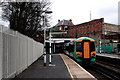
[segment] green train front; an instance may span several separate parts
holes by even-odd
[[[87,64],[92,65],[95,63],[96,54],[95,49],[95,40],[87,37],[82,37],[75,40],[75,41],[70,43],[69,46],[69,52],[71,56],[73,56],[76,61],[81,65],[89,65]]]

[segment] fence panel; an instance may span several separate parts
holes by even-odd
[[[14,77],[18,74],[22,72],[24,70],[29,66],[43,54],[43,44],[37,42],[30,38],[27,38],[29,37],[23,35],[18,32],[11,30],[7,28],[3,27],[0,26],[0,79],[5,78],[10,78]]]
[[[14,39],[15,39],[14,43],[15,47],[15,70],[16,72],[15,77],[18,73],[19,75],[19,71],[20,61],[20,52],[19,48],[20,50],[19,40],[18,33],[16,31],[16,35]]]
[[[2,68],[3,70],[2,64],[3,66],[3,39],[2,34],[3,36],[2,31],[2,27],[0,27],[0,80],[1,80],[3,76],[2,72],[3,74],[2,70],[3,72]]]
[[[28,39],[28,66],[32,64],[31,63],[33,62],[33,40],[32,39]]]

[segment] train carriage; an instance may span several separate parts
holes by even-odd
[[[87,37],[82,37],[80,38],[79,38],[74,41],[69,43],[69,47],[65,48],[68,50],[70,56],[71,56],[81,65],[88,65],[86,64],[93,65],[95,62],[96,55],[95,46],[95,40],[91,38]]]

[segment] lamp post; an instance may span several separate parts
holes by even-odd
[[[45,21],[45,16],[43,16],[43,21],[44,33],[44,51],[43,49],[44,53],[43,51],[44,61],[44,66],[46,66],[46,41],[45,43],[46,38],[46,34]],[[49,14],[53,12],[52,11],[45,11],[45,14]]]
[[[105,37],[106,33],[105,30],[105,26],[103,30],[104,30],[104,35],[103,33],[104,39],[104,55],[105,53]]]
[[[99,45],[100,55],[101,53],[101,39],[99,35]]]
[[[51,28],[50,30],[50,34],[49,32],[50,40],[50,44],[49,53],[50,51],[49,56],[49,67],[51,64],[51,52],[52,48],[51,43]]]

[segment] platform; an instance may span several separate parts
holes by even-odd
[[[69,71],[70,69],[70,72],[73,78],[77,78],[88,79],[95,79],[95,77],[93,76],[83,68],[78,64],[67,56],[63,54],[61,54],[62,59],[63,57],[64,62],[68,68]]]
[[[47,62],[47,66],[45,66],[47,67],[43,66],[43,59],[39,58],[41,59],[39,59],[34,63],[27,69],[23,72],[17,76],[12,80],[16,80],[17,78],[22,79],[26,79],[24,78],[31,79],[45,79],[52,78],[57,79],[55,78],[59,79],[57,78],[62,79],[66,79],[73,80],[77,78],[86,79],[95,79],[95,77],[93,76],[79,65],[74,61],[67,56],[63,54],[53,54],[52,60],[52,64],[56,65],[54,66],[49,66]]]
[[[112,58],[120,59],[120,55],[114,54],[103,53],[99,54],[101,53],[97,53],[97,56],[100,56]]]

